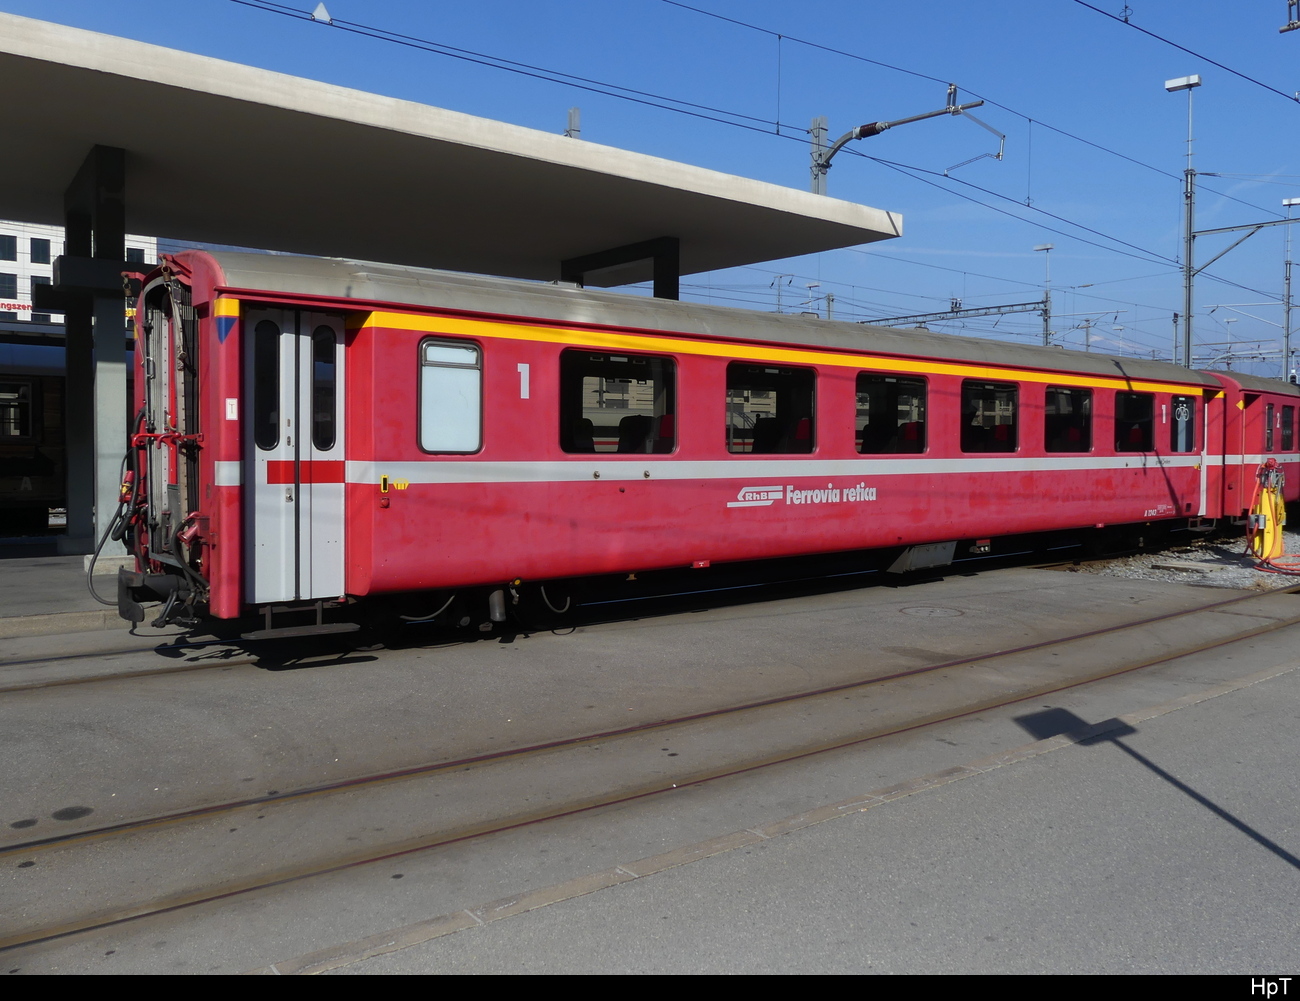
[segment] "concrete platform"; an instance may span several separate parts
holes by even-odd
[[[87,589],[84,556],[22,555],[0,559],[0,639],[111,629],[128,626],[118,615],[116,606],[107,606],[96,602]],[[96,573],[96,587],[103,598],[116,600],[115,577]],[[10,547],[9,552],[23,552],[22,548]]]

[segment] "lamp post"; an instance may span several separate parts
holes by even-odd
[[[805,283],[805,287],[808,291],[808,299],[805,304],[813,307],[814,311],[817,309],[818,299],[823,298],[817,291],[821,286],[819,282]]]
[[[1184,285],[1183,322],[1183,365],[1191,367],[1192,360],[1192,333],[1193,283],[1195,271],[1193,264],[1194,228],[1195,171],[1193,165],[1192,90],[1201,85],[1201,78],[1198,74],[1166,81],[1165,88],[1167,92],[1186,91],[1188,96],[1188,119],[1187,164],[1184,174],[1184,244],[1183,263]]]
[[[1049,346],[1051,334],[1051,307],[1050,284],[1050,253],[1054,248],[1054,244],[1039,244],[1032,249],[1036,252],[1043,252],[1045,261],[1045,286],[1043,316],[1043,346]]]
[[[1292,306],[1291,289],[1291,231],[1288,225],[1286,235],[1286,248],[1284,266],[1284,317],[1283,378],[1295,382],[1291,365],[1291,310]],[[1291,208],[1300,203],[1300,198],[1283,199],[1283,205],[1287,211],[1287,220],[1291,218]]]

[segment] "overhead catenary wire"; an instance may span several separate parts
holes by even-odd
[[[1239,78],[1294,103],[1300,103],[1300,95],[1284,92],[1227,65],[1195,51],[1132,22],[1131,20],[1114,15],[1083,0],[1075,0],[1076,3],[1096,13],[1129,27],[1163,43],[1202,60]]]
[[[868,158],[879,164],[919,171],[969,186],[990,195],[1036,211],[1069,225],[1074,226],[1147,254],[1154,258],[1151,263],[1161,261],[1178,266],[1177,260],[1120,239],[1029,204],[1027,199],[1023,202],[960,178],[955,178],[946,173],[909,165],[895,163],[871,156],[849,148],[848,154]],[[783,38],[828,52],[937,83],[944,82],[940,78],[804,39],[710,11],[674,0],[661,0],[667,4],[777,37]],[[1012,114],[1022,118],[1031,125],[1035,122],[1042,126],[1069,138],[1151,170],[1171,179],[1181,180],[1179,175],[1128,156],[1117,151],[1036,119],[967,88],[966,92]],[[1214,192],[1219,196],[1256,209],[1278,218],[1282,217],[1280,213],[1203,185],[1202,189]],[[1203,277],[1266,296],[1270,293],[1248,287],[1205,271]],[[1050,231],[1068,237],[1072,235],[1044,226]],[[1102,249],[1118,252],[1097,244],[1091,244]],[[977,199],[967,199],[991,208]],[[1026,220],[1011,213],[1002,213]]]
[[[1116,353],[1146,357],[1153,351],[1164,351],[1170,312],[1166,306],[1129,299],[1121,299],[1083,291],[1094,284],[1058,287],[1057,291],[1088,300],[1150,311],[1157,315],[1143,319],[1129,319],[1124,326],[1134,335],[1146,339],[1144,350],[1129,344]],[[849,248],[855,254],[967,276],[1003,282],[1026,288],[1041,289],[1041,283],[1030,282],[919,261],[880,252]],[[892,303],[860,301],[837,293],[836,306],[848,311],[858,309],[865,320],[896,311]],[[913,293],[818,278],[822,282],[855,289],[860,288],[896,296],[944,302],[952,297]],[[1041,330],[1014,331],[1004,324],[1015,322],[1009,317],[997,330],[977,328],[983,332],[1041,337]],[[766,295],[758,294],[745,299],[716,295],[711,298],[721,301],[768,304],[770,300]],[[1155,274],[1113,280],[1117,282],[1142,279],[1177,273],[1168,271]],[[961,296],[967,300],[991,297],[997,293],[974,293]],[[683,284],[683,288],[704,290],[719,287]],[[750,265],[744,268],[764,274],[778,273]],[[793,275],[797,279],[814,280],[812,275]],[[768,288],[764,285],[752,287],[757,291]],[[1152,325],[1158,325],[1158,330],[1148,329]],[[934,321],[946,323],[957,321]]]
[[[309,12],[268,0],[229,0],[236,4],[308,22],[323,24],[346,32],[533,78],[576,88],[765,134],[779,134],[779,123],[768,119],[648,92],[457,47],[378,27],[336,18],[326,22],[316,21]]]
[[[785,33],[781,33],[769,28],[675,0],[660,0],[666,4],[842,57],[932,82],[946,84],[952,82],[935,76]],[[1037,125],[1057,134],[1171,179],[1182,182],[1182,176],[1036,118],[963,85],[962,91],[1023,120],[1030,126]],[[1263,207],[1209,187],[1203,187],[1222,197],[1280,218],[1281,214],[1274,209]]]
[[[1128,277],[1074,286],[1054,286],[1058,292],[1066,292],[1079,297],[1098,301],[1150,309],[1166,315],[1168,311],[1166,306],[1126,299],[1119,299],[1082,291],[1097,286],[1177,274],[1176,270],[1154,274]],[[867,251],[849,247],[850,252],[864,256],[880,258],[900,263],[939,270],[1013,284],[1028,288],[1042,288],[1042,282],[1032,282],[935,264],[882,253],[878,251]]]
[[[358,35],[562,85],[569,86],[652,107],[804,144],[806,129],[794,129],[777,121],[641,90],[440,43],[409,34],[336,18],[321,23],[306,11],[269,0],[231,0],[240,5],[305,21],[313,21]],[[1025,217],[913,173],[940,177],[940,172],[885,160],[849,150],[850,154],[864,157],[971,202],[1029,225],[1103,250],[1151,263],[1177,264],[1176,260],[1044,209],[959,178],[944,176],[943,180],[957,183],[1119,245],[1137,251],[1131,253]],[[938,77],[762,27],[673,0],[663,0],[670,5],[841,56],[933,82],[944,82]],[[989,104],[1052,131],[1172,179],[1179,176],[1029,116],[995,100],[982,97]],[[1205,271],[1202,276],[1264,297],[1270,294]],[[1279,214],[1217,190],[1214,194],[1274,215]],[[800,136],[782,133],[782,127],[799,132]]]
[[[850,155],[860,156],[967,200],[1025,223],[1098,248],[1152,264],[1179,264],[1176,259],[1141,247],[1034,206],[1027,206],[1015,199],[964,180],[946,176],[941,172],[871,156],[855,150],[849,150]],[[1135,254],[1099,243],[1048,225],[1031,221],[1018,214],[1002,209],[918,175],[920,173],[955,181],[1033,212],[1037,212],[1070,225],[1139,251]],[[1198,275],[1259,295],[1279,299],[1277,295],[1230,280],[1206,271],[1201,271]]]
[[[338,18],[325,22],[315,21],[311,13],[271,0],[230,0],[237,4],[305,21],[324,24],[352,33],[527,76],[635,102],[640,104],[803,143],[803,137],[781,133],[782,127],[803,133],[807,130],[764,118],[671,97],[457,47],[404,33]],[[933,82],[944,82],[937,77],[754,25],[672,0],[662,0],[672,5],[825,51]],[[1023,119],[1176,180],[1182,180],[1179,176],[1029,116],[997,101],[968,90],[972,95]],[[1280,214],[1216,190],[1218,195],[1274,215]],[[1023,204],[1019,200],[999,195],[1017,204]]]
[[[1031,328],[1016,329],[1015,323],[1024,319],[1016,314],[995,321],[992,326],[973,323],[967,318],[935,316],[932,325],[958,325],[964,333],[1036,338],[1042,335],[1037,323]],[[706,294],[710,301],[736,302],[746,305],[768,305],[771,301],[761,293],[767,289],[767,284],[748,286],[723,286],[682,283],[683,292]],[[835,300],[837,311],[845,314],[842,319],[850,319],[855,311],[859,314],[857,318],[868,323],[892,308],[890,304],[859,299],[850,294],[837,293]],[[1089,296],[1103,302],[1111,302],[1126,306],[1149,308],[1162,314],[1159,320],[1129,320],[1125,326],[1133,335],[1146,338],[1160,338],[1164,334],[1144,330],[1144,323],[1165,322],[1162,307],[1095,296]],[[839,282],[822,278],[821,283],[854,290],[862,289],[936,301],[948,301],[951,297],[934,296],[911,293],[899,293],[891,289],[880,289],[855,283]],[[1110,353],[1147,357],[1160,349],[1139,341],[1131,344],[1116,343],[1116,350]],[[959,270],[891,257],[901,263],[917,263],[961,274]],[[765,274],[777,273],[748,265],[746,269]],[[984,298],[994,293],[982,293],[964,297],[968,299]],[[791,275],[797,280],[815,280],[810,275]],[[719,290],[739,293],[735,295],[718,294]],[[862,251],[857,251],[865,256],[881,256]],[[1060,332],[1064,334],[1080,328],[1074,327]],[[751,289],[756,294],[745,296],[745,292]],[[1022,283],[1033,287],[1032,283]]]
[[[1067,224],[1148,255],[1154,259],[1151,263],[1164,262],[1176,264],[1176,260],[1116,237],[1112,237],[1094,228],[1075,222],[1055,213],[1030,205],[1026,205],[1018,200],[969,181],[947,175],[943,172],[863,154],[859,151],[851,150],[850,153],[867,158],[881,165],[913,171],[947,179],[1024,208],[1032,212],[1036,212],[1063,223]]]
[[[1126,324],[1127,328],[1148,337],[1162,339],[1166,336],[1163,330],[1158,333],[1144,329],[1144,325],[1154,323],[1167,324],[1170,311],[1166,306],[1126,299],[1119,299],[1083,291],[1094,286],[1161,276],[1178,272],[1162,272],[1156,275],[1135,276],[1104,282],[1090,283],[1080,286],[1060,286],[1057,290],[1080,298],[1150,310],[1159,315],[1143,320],[1129,320]],[[850,252],[863,256],[883,259],[898,263],[1002,282],[1026,288],[1041,289],[1041,282],[1032,282],[905,258],[873,250],[869,251],[850,247]]]
[[[1139,248],[1140,254],[1132,253],[1102,244],[1045,224],[1034,224],[1020,215],[998,207],[920,176],[912,171],[917,170],[927,173],[938,173],[858,153],[862,156],[890,169],[968,201],[981,205],[1003,215],[1057,234],[1117,254],[1139,260],[1149,264],[1173,262],[1170,258]]]

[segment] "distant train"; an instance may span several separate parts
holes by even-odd
[[[1164,522],[1197,528],[1246,514],[1260,461],[1273,456],[1287,473],[1286,498],[1300,497],[1299,388],[1286,383],[1139,360],[607,293],[366,263],[252,254],[187,252],[171,256],[142,280],[137,318],[136,426],[117,530],[139,562],[118,581],[122,616],[141,621],[144,601],[166,602],[156,621],[263,614],[268,631],[297,609],[316,613],[303,630],[338,627],[358,600],[382,595],[434,609],[455,594],[497,620],[506,594],[566,578],[865,549],[896,550],[896,569],[938,565],[1000,536]]]

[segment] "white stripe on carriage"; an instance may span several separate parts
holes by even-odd
[[[348,483],[375,484],[382,475],[419,484],[530,483],[665,480],[779,480],[803,477],[847,477],[1028,472],[1066,472],[1135,469],[1194,469],[1203,459],[1195,453],[1176,456],[1135,455],[1131,456],[1028,457],[922,458],[805,459],[792,458],[717,460],[677,460],[659,455],[611,456],[606,460],[493,462],[456,459],[417,461],[348,461],[345,467]]]

